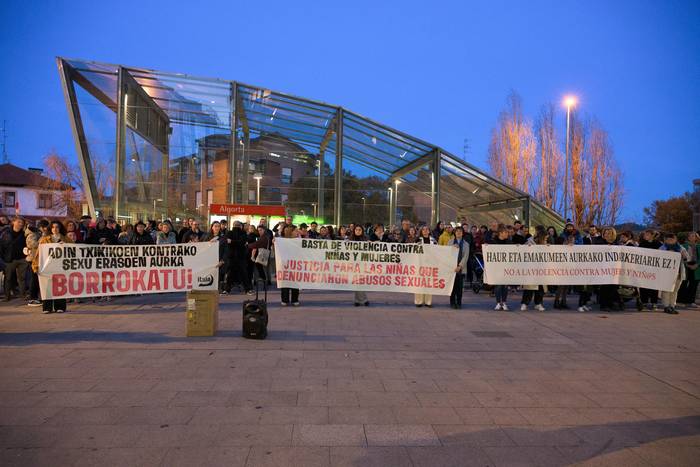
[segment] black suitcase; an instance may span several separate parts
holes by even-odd
[[[243,302],[242,307],[243,318],[242,323],[242,334],[244,338],[255,339],[265,339],[267,336],[268,315],[267,308],[267,288],[265,280],[256,280],[256,296],[254,300],[247,300]],[[262,282],[264,289],[264,300],[259,300],[259,283]]]

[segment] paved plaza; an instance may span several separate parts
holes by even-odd
[[[242,295],[221,297],[221,331],[215,338],[186,338],[183,294],[120,298],[108,303],[73,304],[67,314],[42,315],[39,308],[16,307],[17,301],[0,306],[0,465],[196,466],[498,466],[523,465],[700,466],[700,311],[682,311],[677,317],[659,313],[494,312],[488,295],[465,293],[463,310],[450,310],[446,297],[436,297],[434,309],[415,308],[410,295],[369,293],[372,307],[352,307],[352,292],[302,292],[302,308],[279,308],[277,290],[270,294],[270,336],[263,342],[240,338]]]

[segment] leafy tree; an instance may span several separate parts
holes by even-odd
[[[665,200],[657,200],[652,202],[650,206],[644,209],[645,219],[647,223],[667,232],[683,232],[692,230],[693,208],[698,201],[696,196],[686,192],[685,194],[669,198]]]

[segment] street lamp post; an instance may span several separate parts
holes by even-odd
[[[256,198],[256,204],[260,206],[260,182],[262,178],[262,176],[259,172],[254,175],[254,179],[255,179],[257,183]]]
[[[576,98],[572,96],[567,96],[564,102],[567,108],[566,127],[565,171],[564,192],[564,219],[568,221],[568,217],[567,217],[569,205],[568,204],[568,189],[570,182],[569,178],[570,140],[570,118],[571,108],[576,105]]]
[[[366,198],[364,197],[360,198],[362,199],[363,206],[362,213],[362,218],[363,222],[365,222]]]
[[[398,187],[401,182],[402,181],[398,179],[394,181],[395,188],[394,189],[394,196],[395,200],[394,207],[395,212],[394,216],[396,219],[396,215],[398,210],[398,204],[399,200],[398,193]]]
[[[311,204],[313,208],[313,214],[314,220],[316,220],[317,212],[317,203],[311,203]]]

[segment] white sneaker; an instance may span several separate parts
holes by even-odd
[[[495,311],[499,311],[502,310],[501,304],[499,302],[494,308]]]
[[[580,312],[586,312],[587,310],[585,306],[581,306],[579,307],[578,307],[577,311]]]
[[[508,304],[503,303],[501,306],[501,309],[504,311],[508,311],[509,309],[507,305]]]
[[[285,302],[282,302],[279,304],[283,307],[285,307],[289,305]]]
[[[523,303],[520,307],[520,311],[527,311],[528,309],[528,305]]]
[[[535,306],[535,308],[536,310],[541,312],[546,311],[546,308],[541,304],[539,304]]]
[[[592,310],[593,309],[589,306],[585,305],[582,307],[584,308],[586,312],[591,312]]]

